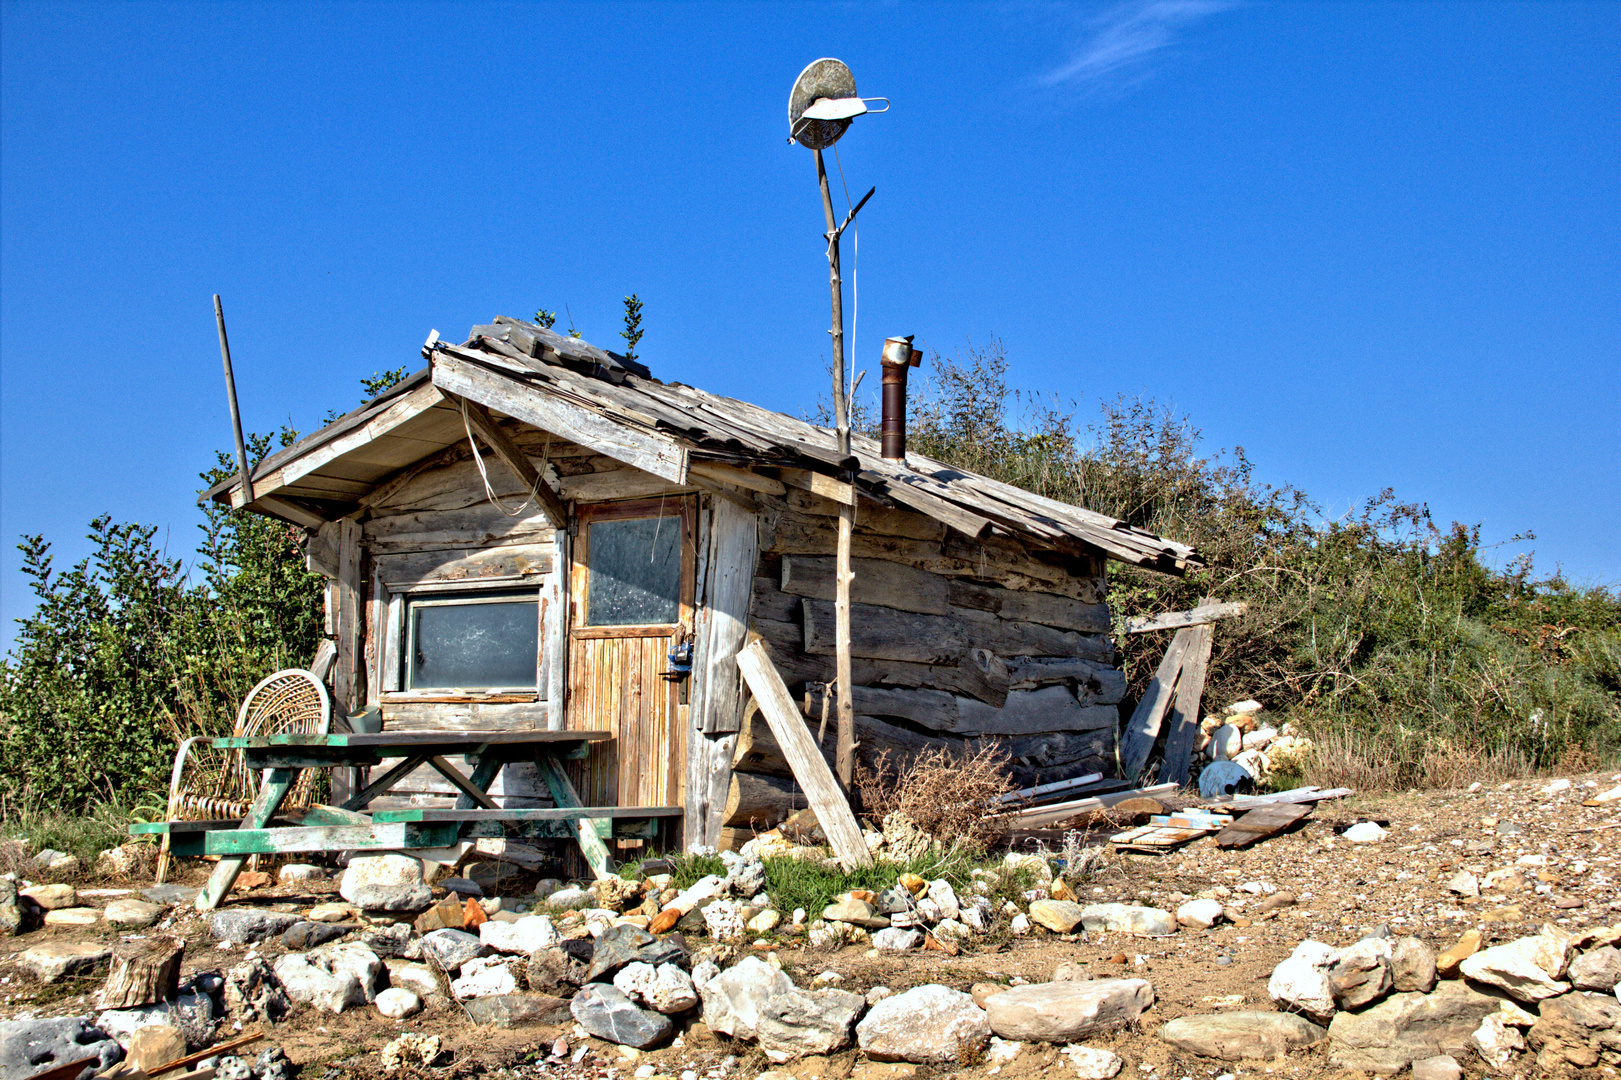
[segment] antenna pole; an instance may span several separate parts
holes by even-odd
[[[236,389],[220,295],[214,294],[213,301],[222,358],[230,414],[235,440],[235,445],[242,489],[242,505],[253,502],[254,496],[242,425],[240,418]]]
[[[851,554],[855,507],[841,500],[840,504],[835,576],[836,656],[836,771],[839,780],[848,793],[852,785],[855,749],[853,712],[850,611]],[[827,230],[832,319],[831,339],[833,406],[839,453],[847,458],[851,453],[851,440],[844,377],[844,337],[842,311],[842,282],[840,272],[840,228],[835,215],[822,150],[816,149],[814,153]]]

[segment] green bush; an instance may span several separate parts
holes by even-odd
[[[305,569],[294,526],[211,503],[205,505],[199,559],[191,571],[153,544],[157,527],[115,523],[105,514],[90,523],[91,554],[62,574],[56,571],[48,542],[40,535],[25,536],[19,546],[37,607],[20,623],[12,651],[0,663],[0,805],[10,820],[20,807],[42,805],[71,811],[99,801],[140,802],[165,791],[177,740],[191,734],[228,733],[241,700],[256,681],[274,670],[308,663],[321,628],[321,582]],[[206,486],[236,471],[222,454],[216,467],[201,475]],[[256,461],[269,451],[273,439],[257,435],[249,442]]]
[[[1389,783],[1407,785],[1435,777],[1446,756],[1523,762],[1530,769],[1593,767],[1621,752],[1621,592],[1574,585],[1558,574],[1538,578],[1529,555],[1497,570],[1488,565],[1478,527],[1436,525],[1425,506],[1401,502],[1387,489],[1344,518],[1331,519],[1299,489],[1258,484],[1242,449],[1205,455],[1200,432],[1186,419],[1151,401],[1122,399],[1103,403],[1098,421],[1083,427],[1061,403],[1011,391],[1006,384],[1007,357],[996,341],[952,359],[933,355],[911,406],[909,445],[913,450],[1198,546],[1210,566],[1180,579],[1111,562],[1107,571],[1114,618],[1192,608],[1204,597],[1249,602],[1247,615],[1218,624],[1204,701],[1216,705],[1251,697],[1311,730],[1390,755]],[[1134,702],[1152,677],[1170,635],[1117,635]],[[871,413],[855,413],[854,425],[875,435]]]

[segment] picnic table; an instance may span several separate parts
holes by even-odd
[[[263,775],[258,794],[242,820],[168,821],[131,825],[131,834],[168,834],[172,851],[179,856],[219,856],[219,863],[195,902],[199,910],[211,910],[221,903],[250,856],[257,854],[444,848],[475,837],[574,840],[599,879],[612,871],[605,837],[655,839],[683,813],[680,807],[584,807],[562,764],[588,756],[590,744],[610,740],[609,731],[497,731],[438,731],[237,736],[212,739],[215,748],[241,751],[247,767]],[[303,768],[377,767],[395,758],[397,762],[338,806],[312,806],[277,816]],[[434,769],[460,792],[453,808],[412,807],[368,810],[371,804],[424,764]],[[513,762],[533,762],[555,805],[544,809],[505,809],[487,794],[502,768]],[[473,769],[466,776],[446,759],[464,755]]]

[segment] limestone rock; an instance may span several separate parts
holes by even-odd
[[[1270,1059],[1282,1057],[1290,1051],[1310,1047],[1327,1037],[1327,1030],[1299,1016],[1280,1012],[1238,1011],[1206,1015],[1181,1017],[1168,1022],[1159,1029],[1159,1037],[1181,1049],[1204,1056],[1234,1061],[1250,1058]]]
[[[264,959],[255,957],[229,969],[224,976],[223,999],[226,1010],[241,1021],[258,1019],[277,1022],[290,1011],[291,1002],[279,983],[269,963]]]
[[[1450,979],[1459,978],[1462,961],[1479,951],[1483,943],[1482,935],[1479,930],[1471,929],[1464,932],[1456,943],[1439,954],[1437,958],[1437,973],[1440,978]]]
[[[346,928],[332,924],[303,920],[293,924],[280,936],[283,947],[289,951],[305,951],[342,936],[348,932]]]
[[[97,1058],[97,1069],[105,1068],[119,1061],[124,1054],[118,1044],[82,1017],[0,1021],[0,1077],[27,1077],[49,1069],[92,1057]]]
[[[1439,1055],[1434,1057],[1412,1061],[1411,1074],[1412,1080],[1461,1080],[1462,1068],[1456,1059],[1449,1055]]]
[[[1525,1050],[1525,1040],[1519,1031],[1505,1023],[1501,1015],[1494,1013],[1485,1017],[1478,1028],[1471,1034],[1471,1042],[1485,1062],[1496,1069],[1506,1067],[1520,1051]]]
[[[750,955],[731,968],[705,982],[697,982],[697,988],[703,1003],[703,1019],[712,1031],[742,1039],[756,1038],[761,1009],[771,998],[794,989],[791,979],[780,970]]]
[[[843,922],[871,929],[877,929],[889,927],[889,918],[878,914],[875,905],[865,900],[848,897],[824,909],[822,914],[824,919],[831,922]]]
[[[19,904],[15,882],[6,878],[0,878],[0,936],[13,935],[22,931],[24,927],[23,909]]]
[[[40,981],[49,983],[58,981],[67,976],[87,972],[108,961],[111,956],[111,947],[97,943],[73,943],[62,941],[47,941],[30,947],[15,958],[20,968]]]
[[[511,923],[488,921],[479,926],[479,939],[493,951],[527,955],[555,945],[559,939],[554,925],[549,917],[542,915],[530,915]]]
[[[876,931],[872,938],[873,947],[882,951],[906,951],[919,947],[923,941],[923,936],[919,931],[894,927]]]
[[[808,1054],[828,1054],[849,1046],[853,1028],[866,1003],[862,995],[836,989],[825,989],[809,991],[794,989],[770,998],[762,1008],[756,1030],[762,1047],[773,1061],[782,1062]]]
[[[403,911],[416,911],[428,906],[432,899],[431,891],[424,881],[421,861],[398,853],[352,857],[342,877],[339,892],[343,899],[364,910]]]
[[[614,977],[612,984],[634,1002],[667,1016],[682,1012],[698,1004],[698,995],[691,976],[674,964],[665,964],[657,967],[641,962],[634,962],[622,968]]]
[[[470,960],[462,965],[460,975],[450,986],[456,997],[462,999],[511,994],[517,991],[518,987],[516,975],[508,961],[499,957],[483,957]]]
[[[576,957],[563,947],[553,947],[533,953],[525,970],[526,981],[532,989],[548,994],[571,998],[576,990],[587,981],[589,962]]]
[[[446,972],[455,972],[464,964],[489,952],[488,948],[479,937],[459,930],[444,929],[431,932],[421,937],[422,947]]]
[[[1448,881],[1447,890],[1464,897],[1473,898],[1480,896],[1480,886],[1476,875],[1468,871],[1460,871]]]
[[[955,1065],[967,1056],[984,1048],[992,1034],[985,1011],[976,1006],[970,996],[943,986],[930,984],[881,1000],[856,1027],[859,1047],[870,1057],[879,1061],[907,1061],[920,1064]]]
[[[492,1024],[499,1027],[508,1028],[537,1023],[566,1023],[569,1003],[567,999],[543,994],[507,994],[473,998],[461,1004],[475,1024]]]
[[[1343,950],[1328,971],[1329,984],[1337,1007],[1344,1009],[1361,1008],[1379,999],[1389,992],[1393,984],[1390,960],[1392,945],[1388,939],[1368,936]]]
[[[664,1040],[672,1029],[672,1022],[664,1015],[637,1007],[621,992],[610,984],[589,983],[570,1002],[570,1011],[576,1021],[592,1035],[620,1045],[625,1045],[640,1049],[648,1049]]]
[[[374,925],[360,934],[360,942],[381,957],[395,958],[418,959],[422,957],[423,939],[413,935],[411,923],[397,922],[392,924]]]
[[[1329,1063],[1345,1069],[1358,1069],[1386,1076],[1396,1073],[1412,1061],[1448,1054],[1458,1058],[1473,1053],[1469,1038],[1485,1017],[1498,1011],[1500,1000],[1458,981],[1442,981],[1431,994],[1397,993],[1360,1012],[1338,1012],[1329,1026]]]
[[[1069,1043],[1134,1022],[1155,1000],[1150,984],[1144,979],[1104,979],[1036,984],[1014,987],[988,998],[983,1006],[992,1030],[1003,1039]]]
[[[1597,991],[1613,991],[1621,980],[1621,951],[1611,945],[1581,954],[1569,967],[1569,977],[1574,987],[1584,990]]]
[[[392,987],[379,993],[374,1002],[379,1014],[391,1019],[403,1019],[422,1011],[422,1001],[419,995],[411,990],[400,987]]]
[[[394,960],[386,963],[390,983],[391,987],[409,990],[424,999],[444,992],[435,969],[424,963]]]
[[[1178,907],[1176,917],[1179,924],[1195,929],[1209,929],[1223,918],[1223,907],[1219,899],[1193,899]]]
[[[1545,935],[1540,934],[1483,950],[1462,961],[1460,971],[1469,979],[1502,989],[1517,999],[1526,1002],[1535,1002],[1569,991],[1570,984],[1559,980],[1548,968],[1562,968],[1562,957],[1550,949]]]
[[[335,923],[347,921],[355,917],[358,913],[355,909],[347,904],[337,903],[324,903],[312,907],[307,917],[311,921],[320,922]]]
[[[127,929],[141,929],[151,926],[159,920],[165,912],[165,908],[136,899],[122,898],[109,902],[103,912],[103,918],[112,926]]]
[[[93,926],[101,921],[101,916],[98,910],[88,907],[70,907],[44,911],[43,924],[48,927],[70,927],[79,928]]]
[[[312,864],[292,863],[284,865],[279,869],[277,877],[278,882],[285,885],[324,880],[328,877],[325,868]]]
[[[1327,973],[1339,956],[1339,951],[1323,943],[1308,939],[1299,944],[1289,957],[1275,967],[1268,984],[1268,995],[1279,1004],[1298,1011],[1319,1022],[1327,1022],[1335,1014],[1335,1001]]]
[[[1064,1048],[1061,1052],[1071,1060],[1077,1080],[1109,1080],[1120,1073],[1124,1065],[1124,1060],[1118,1055],[1109,1050],[1078,1045],[1072,1045]]]
[[[209,930],[215,939],[232,944],[245,944],[261,941],[280,934],[300,920],[296,915],[243,908],[228,908],[211,912],[209,916]]]
[[[1086,905],[1082,910],[1081,924],[1087,931],[1108,931],[1123,932],[1141,936],[1161,937],[1176,933],[1177,921],[1167,912],[1160,909],[1116,903]]]
[[[1397,992],[1420,992],[1427,993],[1433,989],[1437,980],[1437,959],[1435,951],[1418,937],[1405,936],[1393,940],[1389,959],[1393,989]]]
[[[209,994],[193,989],[181,993],[171,1000],[132,1008],[103,1011],[97,1018],[97,1026],[115,1039],[125,1040],[143,1028],[156,1025],[168,1026],[179,1030],[190,1046],[201,1047],[211,1042],[217,1017],[213,1001]]]
[[[1056,933],[1069,933],[1082,922],[1083,908],[1072,901],[1058,900],[1036,900],[1031,903],[1029,909],[1029,919]]]
[[[367,999],[358,981],[351,972],[332,972],[312,958],[312,954],[295,954],[278,957],[273,968],[276,977],[290,1000],[328,1012],[339,1013],[350,1007],[365,1004]]]
[[[79,902],[75,888],[68,884],[56,883],[40,885],[22,889],[20,895],[29,899],[46,911],[77,907]]]

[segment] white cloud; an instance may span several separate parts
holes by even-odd
[[[1108,9],[1089,23],[1088,32],[1067,61],[1040,78],[1047,85],[1082,84],[1141,69],[1154,56],[1174,43],[1183,29],[1207,17],[1235,6],[1232,0],[1135,0]]]

